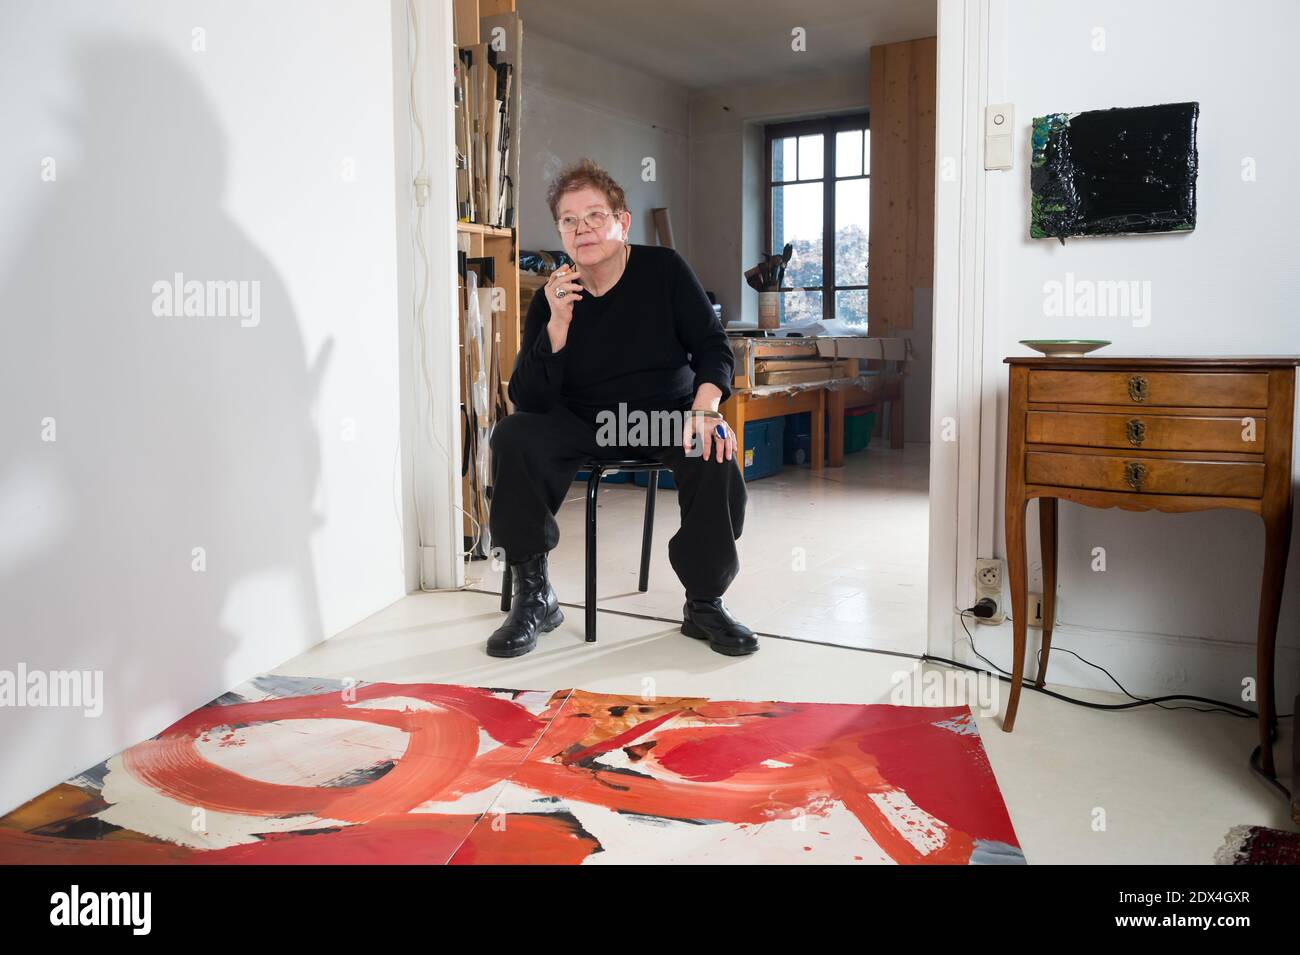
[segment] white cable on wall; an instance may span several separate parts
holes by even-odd
[[[430,191],[430,182],[426,168],[427,154],[425,131],[418,104],[417,81],[421,53],[419,20],[415,0],[408,0],[409,115],[414,128],[413,140],[418,144],[419,161],[412,166],[418,170],[414,179],[416,214],[414,222],[414,242],[422,272],[413,275],[413,325],[427,397],[427,427],[417,420],[417,426],[426,432],[430,448],[441,452],[445,468],[455,468],[458,460],[442,442],[433,425],[435,408],[433,377],[429,366],[425,321],[432,267],[424,237],[424,222],[425,208]],[[418,541],[422,553],[425,545],[420,505],[420,483],[413,453],[413,472],[412,489]],[[477,548],[482,530],[474,515],[461,506],[453,505],[457,511],[469,517],[475,531],[470,548],[459,553],[462,561]],[[481,581],[473,579],[458,587],[430,588],[425,586],[422,566],[420,576],[421,592],[460,591]]]

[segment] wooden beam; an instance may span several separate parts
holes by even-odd
[[[453,33],[457,47],[479,44],[479,5],[477,0],[455,0],[453,10]]]
[[[933,285],[934,158],[935,146],[936,39],[932,37],[872,47],[869,56],[870,145],[869,327],[872,337],[883,337],[912,327],[914,289]]]

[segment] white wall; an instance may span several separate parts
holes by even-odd
[[[330,636],[403,595],[396,257],[393,41],[390,5],[246,0],[103,0],[56,3],[10,0],[0,13],[0,88],[4,103],[0,162],[0,299],[4,304],[0,422],[0,669],[102,670],[106,705],[98,720],[64,709],[0,708],[0,812],[148,735],[229,688]],[[188,279],[260,282],[260,324],[244,328],[236,317],[159,317],[152,313],[153,283],[179,272]],[[205,548],[206,572],[192,570],[192,549]],[[56,442],[41,440],[45,418],[56,419]],[[43,157],[53,157],[57,179],[42,181]],[[196,27],[205,31],[206,51],[192,49]]]
[[[689,258],[688,190],[689,186],[687,91],[682,87],[627,66],[612,58],[593,54],[539,33],[536,21],[524,17],[522,110],[520,167],[522,207],[520,213],[521,248],[530,250],[563,248],[545,199],[550,181],[561,168],[587,156],[607,170],[623,188],[632,217],[631,242],[658,245],[652,209],[665,206],[670,212],[677,249]],[[654,158],[654,180],[643,180],[643,159]]]
[[[1293,169],[1300,138],[1290,116],[1300,73],[1292,42],[1300,27],[1300,6],[1289,0],[1256,0],[1244,5],[1205,0],[1174,0],[1137,4],[1123,0],[1006,0],[993,8],[1004,13],[1005,34],[993,36],[989,76],[1003,78],[989,90],[989,101],[1011,101],[1016,107],[1015,171],[988,174],[985,293],[986,386],[998,394],[997,444],[982,448],[997,461],[997,486],[981,490],[989,512],[998,554],[1006,553],[1001,535],[1007,376],[1002,356],[1027,353],[1018,339],[1080,337],[1111,339],[1107,353],[1123,355],[1243,355],[1300,353],[1296,313],[1300,292],[1295,216],[1300,207],[1300,184]],[[1252,675],[1264,532],[1258,517],[1236,510],[1184,515],[1088,509],[1066,503],[1061,509],[1059,616],[1062,627],[1053,641],[1110,668],[1134,693],[1187,692],[1239,700],[1242,678]],[[1192,234],[1067,240],[1032,240],[1028,237],[1030,122],[1047,112],[1199,101],[1198,221]],[[1132,318],[1055,318],[1044,315],[1044,282],[1064,280],[1068,271],[1078,279],[1150,282],[1151,324],[1136,328]],[[1279,635],[1279,709],[1288,713],[1296,687],[1300,586],[1295,534]],[[1063,654],[1053,654],[1050,678],[1076,685],[1107,685],[1106,679]],[[1007,634],[980,627],[981,649],[1005,665],[1009,659]],[[1106,548],[1107,571],[1093,572],[1090,559],[1094,548]],[[1257,166],[1257,179],[1243,180],[1243,163],[1249,159]],[[1031,566],[1038,581],[1037,546],[1030,544]],[[1037,540],[1035,508],[1031,506],[1030,542]]]

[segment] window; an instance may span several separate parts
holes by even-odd
[[[867,323],[869,186],[869,126],[867,113],[768,125],[766,127],[767,182],[766,251],[780,252],[788,241],[793,247],[781,289],[780,320],[782,324],[838,318],[853,324]]]

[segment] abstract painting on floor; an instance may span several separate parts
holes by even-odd
[[[1195,228],[1197,164],[1196,130],[1200,105],[1190,102],[1152,106],[1051,114],[1033,119],[1032,134],[1030,235],[1034,238],[1119,235],[1190,231]]]
[[[688,697],[646,699],[573,690],[538,691],[417,683],[371,683],[266,675],[222,696],[151,738],[54,788],[0,819],[0,864],[559,864],[684,863],[1014,864],[1025,862],[969,708],[733,701]]]

